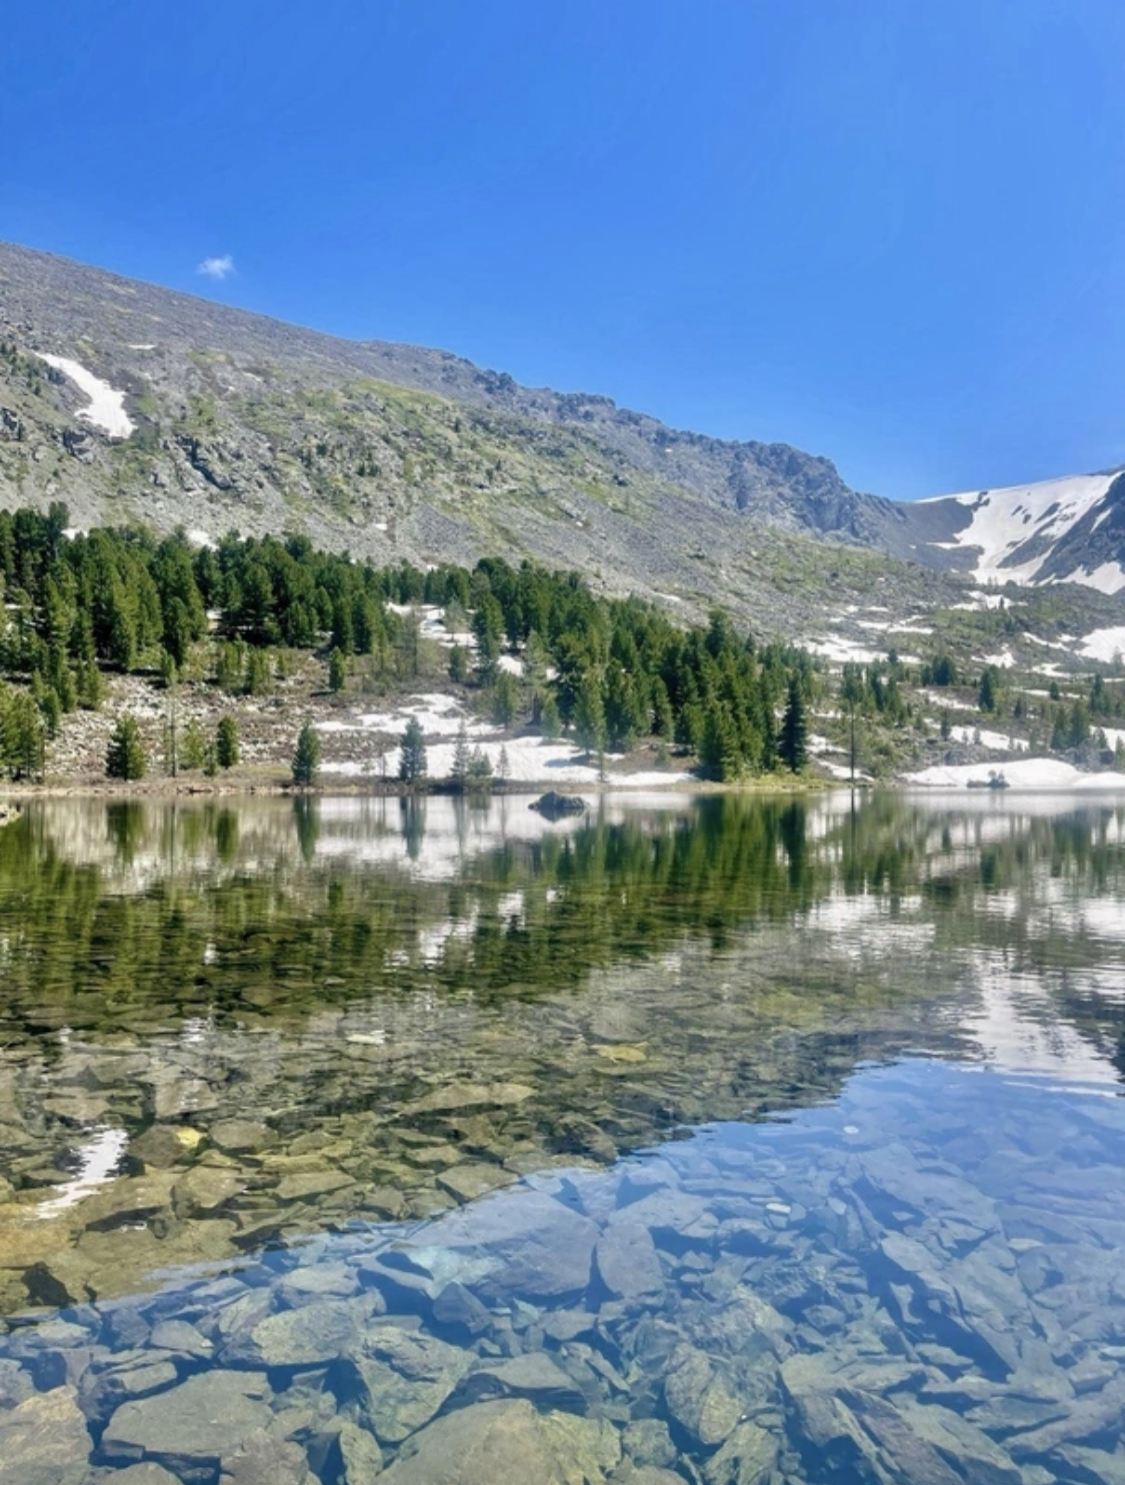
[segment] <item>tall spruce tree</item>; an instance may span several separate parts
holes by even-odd
[[[320,743],[318,735],[311,721],[306,721],[300,731],[291,768],[293,782],[298,785],[307,786],[315,783],[320,761]]]
[[[422,727],[416,719],[412,718],[408,723],[401,738],[400,778],[404,782],[414,785],[425,779],[427,770],[427,758]]]
[[[238,729],[234,717],[225,714],[218,723],[215,742],[215,754],[218,767],[225,770],[234,767],[240,760],[240,751]]]
[[[109,742],[106,758],[106,772],[108,777],[126,781],[140,780],[146,772],[147,761],[136,720],[126,712],[119,717]]]
[[[788,684],[787,700],[778,740],[778,754],[780,761],[796,774],[806,765],[808,753],[808,725],[804,699],[797,677],[790,677]]]
[[[466,726],[463,721],[459,729],[455,745],[451,771],[451,780],[456,788],[463,791],[467,784],[471,754]]]

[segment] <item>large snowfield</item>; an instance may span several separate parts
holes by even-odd
[[[972,509],[972,521],[944,547],[981,549],[972,572],[980,582],[1032,582],[1051,553],[1047,547],[1021,565],[1004,565],[1006,559],[1034,536],[1047,543],[1057,541],[1105,496],[1118,474],[1078,475],[1026,485],[963,493],[938,499],[953,499]],[[1112,594],[1125,585],[1125,575],[1115,563],[1104,564],[1091,574],[1078,570],[1067,579]]]

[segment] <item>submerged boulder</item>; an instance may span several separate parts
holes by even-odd
[[[58,1387],[46,1392],[33,1394],[9,1410],[0,1421],[0,1485],[29,1485],[33,1481],[48,1485],[78,1485],[86,1476],[91,1440],[73,1389]]]
[[[151,1457],[174,1466],[219,1468],[225,1456],[234,1454],[248,1436],[268,1427],[273,1415],[268,1404],[269,1390],[265,1377],[254,1373],[218,1369],[195,1375],[179,1385],[143,1399],[125,1402],[113,1415],[100,1443],[105,1458],[112,1463],[127,1463]]]
[[[441,1288],[453,1280],[470,1285],[488,1301],[515,1295],[530,1301],[555,1300],[587,1289],[598,1230],[593,1222],[544,1192],[522,1189],[493,1196],[455,1211],[428,1230],[429,1244],[404,1244],[383,1254],[383,1263],[407,1269],[406,1275]]]
[[[471,1365],[472,1353],[424,1334],[390,1325],[373,1328],[362,1354],[350,1359],[349,1365],[354,1374],[353,1382],[363,1413],[377,1439],[385,1443],[399,1443],[435,1417]]]
[[[621,1459],[616,1430],[607,1422],[555,1412],[539,1414],[527,1399],[509,1399],[470,1406],[438,1419],[408,1441],[396,1461],[380,1478],[387,1485],[492,1485],[600,1485]]]

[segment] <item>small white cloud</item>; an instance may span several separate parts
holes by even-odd
[[[208,256],[197,267],[196,273],[221,281],[236,271],[233,258],[229,253],[221,256]]]

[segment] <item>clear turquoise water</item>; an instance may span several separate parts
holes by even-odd
[[[546,827],[515,798],[472,811],[445,801],[253,801],[218,808],[45,801],[0,835],[0,1301],[0,1481],[131,1479],[326,1481],[388,1480],[841,1481],[1077,1482],[1125,1479],[1125,1123],[1120,1100],[1125,991],[1125,816],[1117,806],[1033,800],[814,799],[612,800],[584,820]]]

